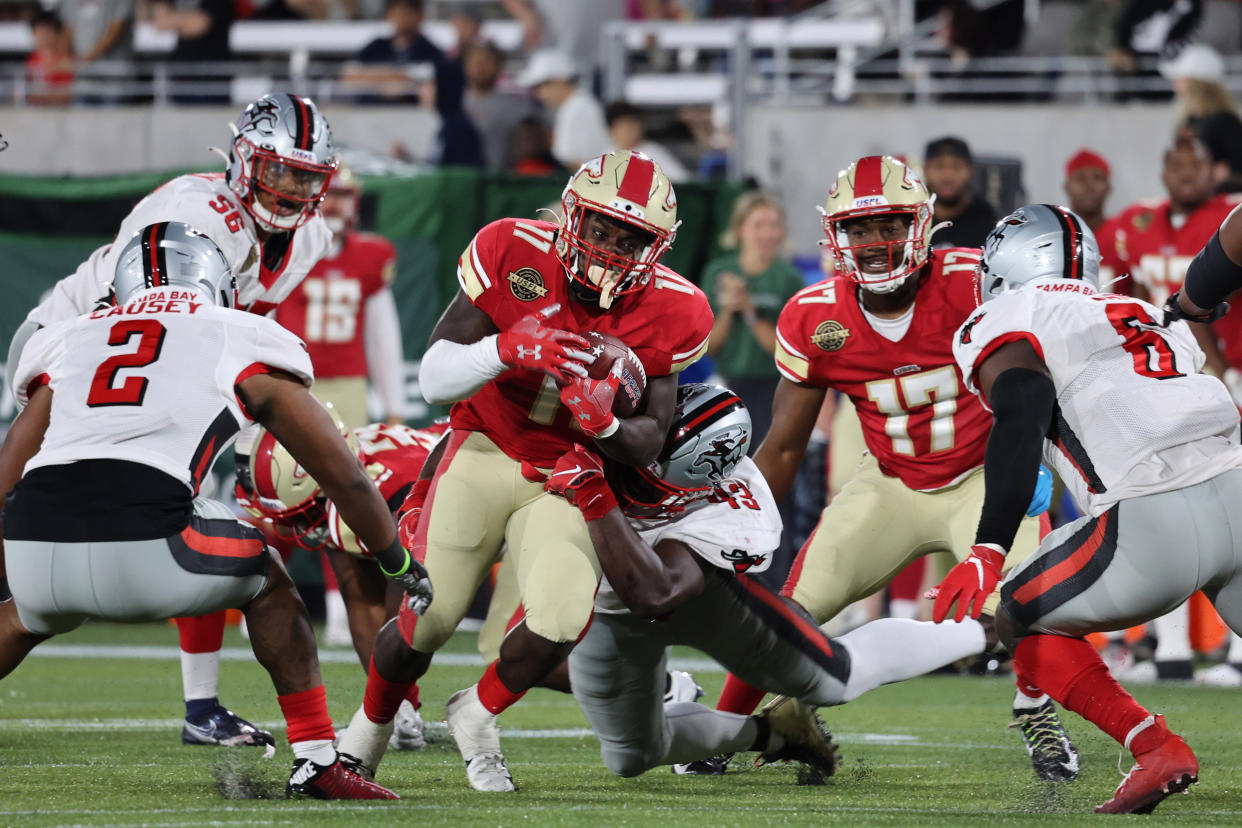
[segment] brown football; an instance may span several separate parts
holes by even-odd
[[[632,416],[639,406],[646,390],[647,380],[644,367],[639,359],[621,340],[614,336],[594,331],[587,331],[581,334],[591,342],[590,350],[597,358],[588,368],[588,373],[592,379],[604,379],[618,358],[624,360],[624,366],[619,387],[613,405],[612,410],[615,415],[622,418]]]

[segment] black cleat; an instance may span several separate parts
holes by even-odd
[[[1060,720],[1054,703],[1050,699],[1034,710],[1013,710],[1015,720],[1007,726],[1018,729],[1022,735],[1035,772],[1042,779],[1049,781],[1070,781],[1077,777],[1079,770],[1079,754]]]
[[[185,720],[181,737],[182,744],[189,745],[256,746],[274,748],[275,742],[271,733],[259,728],[218,704],[211,712],[203,716]]]
[[[673,764],[671,768],[673,773],[679,775],[695,775],[716,776],[723,775],[726,771],[727,766],[734,754],[729,753],[683,764]]]

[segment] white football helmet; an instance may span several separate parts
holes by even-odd
[[[136,233],[121,251],[114,275],[113,287],[117,304],[124,304],[138,292],[161,286],[176,286],[195,290],[206,299],[219,306],[230,308],[237,305],[237,289],[233,272],[223,253],[210,238],[182,222],[159,222],[145,227]]]
[[[750,415],[741,399],[726,387],[691,382],[678,388],[675,419],[659,458],[646,468],[626,466],[620,470],[620,484],[615,488],[624,511],[639,516],[650,516],[654,513],[678,513],[694,502],[710,496],[747,454],[752,432]]]
[[[1094,291],[1099,289],[1100,255],[1098,243],[1092,231],[1078,215],[1061,206],[1045,204],[1025,205],[1000,220],[985,239],[977,272],[981,301],[986,301],[1036,281],[1065,279],[1082,280]]]
[[[228,158],[226,180],[260,227],[271,232],[284,232],[300,226],[310,219],[322,200],[337,164],[329,124],[312,100],[286,93],[266,94],[248,105],[234,127],[235,134]],[[271,202],[270,206],[262,204],[261,195]]]
[[[934,198],[911,168],[891,156],[870,156],[859,159],[839,174],[828,194],[825,206],[819,208],[828,245],[832,251],[836,270],[873,293],[888,293],[898,288],[921,268],[930,254]],[[852,245],[847,230],[850,220],[899,215],[910,223],[906,237],[897,241]],[[866,273],[858,267],[857,254],[863,248],[885,247],[890,265],[883,273]]]

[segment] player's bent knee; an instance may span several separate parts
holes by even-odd
[[[584,595],[568,595],[555,599],[534,602],[534,606],[527,606],[526,623],[528,629],[537,635],[558,644],[575,642],[587,628],[592,616],[594,590]]]
[[[653,765],[642,751],[631,749],[621,749],[616,747],[602,746],[601,753],[605,766],[614,774],[623,778],[632,778],[640,775],[650,769]]]
[[[1013,653],[1017,645],[1022,638],[1029,634],[1029,630],[1012,618],[1006,607],[1006,603],[1002,600],[996,610],[994,617],[995,632],[1000,642],[1009,652]]]

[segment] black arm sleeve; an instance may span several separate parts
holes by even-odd
[[[1242,288],[1242,267],[1232,261],[1223,249],[1217,231],[1205,246],[1195,257],[1189,266],[1183,288],[1188,299],[1200,308],[1211,309],[1223,301],[1238,288]]]
[[[1002,372],[993,382],[990,399],[995,419],[986,449],[984,467],[986,490],[982,512],[976,536],[976,544],[991,543],[1010,550],[1020,523],[1032,499],[1042,453],[1043,441],[1052,421],[1056,404],[1055,388],[1050,378],[1042,373],[1025,368],[1012,368]]]

